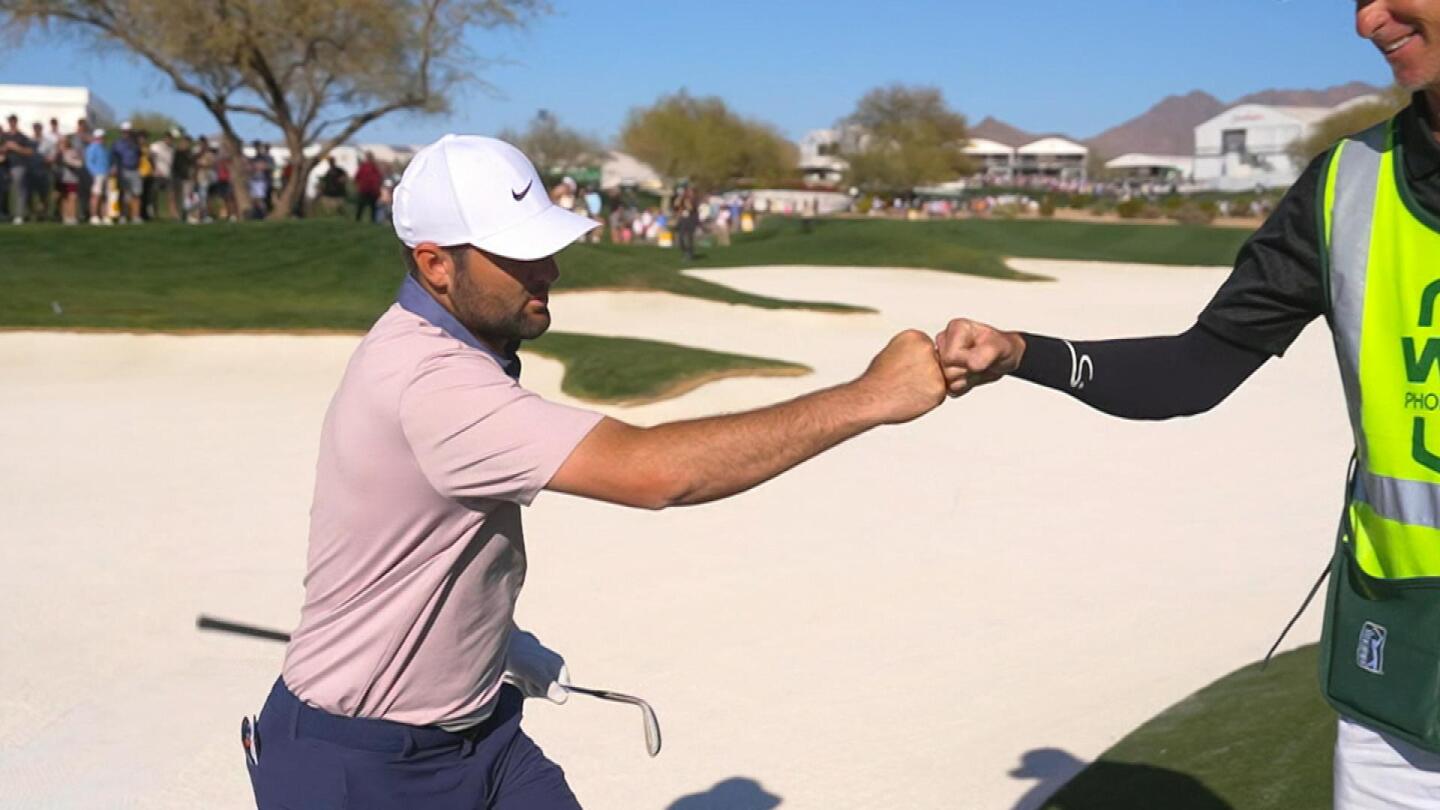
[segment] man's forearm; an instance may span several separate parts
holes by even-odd
[[[619,504],[653,509],[712,501],[749,489],[874,426],[909,422],[939,405],[944,399],[945,383],[934,342],[920,331],[908,330],[895,336],[855,381],[745,413],[676,422],[642,429],[611,419],[602,420],[569,455],[547,484],[548,489]]]
[[[653,465],[679,484],[670,501],[676,505],[704,503],[745,491],[848,439],[882,423],[876,398],[868,394],[862,385],[851,383],[819,391],[786,402],[749,412],[669,423],[648,429],[638,463]]]
[[[1178,336],[1085,342],[1074,342],[1034,335],[1024,335],[1027,347],[1015,376],[1062,391],[1103,412],[1128,419],[1157,420],[1202,413],[1216,406],[1266,361],[1267,355],[1227,342],[1199,325]]]

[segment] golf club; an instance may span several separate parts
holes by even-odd
[[[653,758],[661,751],[661,734],[657,716],[652,707],[644,699],[608,690],[586,688],[567,684],[561,684],[569,691],[612,702],[624,703],[638,707],[642,714],[643,728],[647,754]],[[270,641],[289,642],[290,635],[281,631],[215,618],[201,614],[196,618],[197,629],[226,632]]]
[[[630,704],[638,707],[641,711],[647,752],[652,759],[661,751],[661,735],[657,716],[649,703],[640,698],[606,690],[592,689],[566,684],[562,684],[567,690],[604,700]]]

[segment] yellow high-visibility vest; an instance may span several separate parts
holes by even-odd
[[[1362,571],[1374,578],[1392,580],[1440,576],[1440,311],[1440,221],[1417,203],[1405,177],[1402,144],[1397,142],[1397,121],[1389,121],[1340,143],[1329,158],[1322,211],[1331,323],[1356,446],[1356,469],[1348,511],[1354,556]]]

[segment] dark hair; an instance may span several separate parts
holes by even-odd
[[[456,265],[462,269],[465,265],[469,245],[462,244],[458,245],[441,246],[441,250],[448,254]],[[409,274],[418,278],[420,274],[420,270],[414,258],[412,248],[400,242],[402,260],[406,269]]]

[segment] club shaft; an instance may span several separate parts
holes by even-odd
[[[273,641],[286,642],[290,641],[290,635],[281,631],[217,619],[202,615],[197,618],[196,626],[201,629],[220,631]]]

